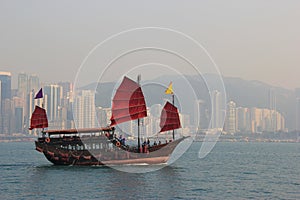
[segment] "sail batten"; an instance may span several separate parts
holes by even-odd
[[[45,109],[42,108],[38,106],[35,106],[35,109],[33,113],[31,118],[31,122],[29,130],[31,130],[35,128],[47,128],[48,126],[48,121]]]
[[[181,126],[181,125],[179,117],[178,110],[175,106],[168,102],[167,102],[164,107],[161,113],[161,118],[160,125],[161,129],[160,132],[166,132],[164,131],[174,130],[182,127]]]
[[[126,77],[125,76],[121,84],[117,90],[112,102],[112,107],[111,126],[121,123],[137,119],[142,118],[147,116],[147,112],[146,105],[143,93],[141,88],[138,83],[137,83],[130,79]]]

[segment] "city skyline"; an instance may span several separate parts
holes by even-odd
[[[1,95],[4,99],[1,100],[1,111],[5,117],[2,117],[2,131],[7,134],[11,131],[23,131],[27,132],[26,128],[28,128],[30,116],[34,109],[35,105],[42,106],[46,108],[50,128],[59,129],[97,127],[100,123],[103,127],[108,125],[111,111],[109,107],[102,107],[96,106],[96,99],[95,92],[87,89],[79,90],[73,97],[72,84],[69,82],[52,83],[40,85],[39,77],[35,75],[29,75],[25,73],[18,74],[18,89],[14,92],[9,91],[7,86],[11,86],[11,73],[7,72],[0,72],[0,79],[7,82],[1,85],[7,90],[2,89]],[[180,116],[182,123],[182,130],[178,133],[185,134],[211,128],[221,129],[228,134],[234,134],[240,132],[249,132],[253,133],[268,132],[287,132],[285,119],[282,113],[278,112],[276,104],[277,100],[275,91],[272,89],[268,91],[267,107],[243,107],[235,103],[233,99],[228,101],[226,111],[221,107],[224,102],[224,96],[219,91],[215,90],[211,92],[211,113],[209,113],[210,108],[210,104],[202,99],[197,99],[194,103],[196,110],[190,113],[181,113]],[[163,107],[160,103],[148,106],[149,118],[143,121],[145,126],[144,130],[149,136],[152,131],[157,132],[159,117],[159,108]],[[44,89],[44,100],[34,98],[40,87]],[[125,124],[121,126],[126,130],[133,130],[136,125],[132,122],[131,124]],[[295,92],[298,106],[299,93],[297,89]],[[29,134],[38,134],[35,132],[29,131]],[[7,97],[11,94],[11,99]],[[3,125],[9,124],[8,127]],[[296,123],[296,130],[298,128]]]

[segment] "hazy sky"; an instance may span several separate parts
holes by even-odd
[[[80,64],[94,46],[108,37],[123,30],[139,27],[151,26],[171,28],[185,33],[193,37],[205,47],[217,64],[222,74],[226,76],[239,77],[250,80],[259,80],[275,85],[292,89],[300,86],[300,0],[244,0],[170,1],[97,1],[64,1],[0,0],[0,71],[10,71],[15,75],[23,71],[36,74],[46,82],[54,82],[62,80],[73,81]],[[186,52],[191,50],[187,47],[183,47]]]

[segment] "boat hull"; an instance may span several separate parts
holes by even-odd
[[[42,140],[35,141],[36,150],[43,153],[48,160],[55,165],[115,165],[138,164],[160,164],[167,163],[172,153],[176,147],[184,138],[164,144],[153,146],[143,153],[130,152],[129,150],[125,150],[119,147],[116,147],[109,149],[69,150],[70,149],[61,148],[61,145],[58,145],[58,142],[54,143],[48,143]]]

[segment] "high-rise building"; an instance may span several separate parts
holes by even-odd
[[[259,108],[252,108],[251,111],[251,132],[253,133],[272,132],[285,131],[285,120],[284,116],[280,113],[278,111],[264,108],[265,109]],[[276,126],[275,127],[272,125],[276,124]]]
[[[10,125],[12,115],[12,111],[11,92],[11,73],[9,72],[0,72],[0,114],[1,112],[0,121],[0,134],[9,134],[11,131],[11,123]]]
[[[258,108],[251,108],[251,115],[250,113],[251,119],[251,132],[254,133],[262,132],[262,110]]]
[[[103,127],[105,127],[109,125],[110,123],[111,110],[112,109],[108,108],[97,107],[96,111],[97,119],[98,126]]]
[[[234,101],[230,101],[229,103],[228,101],[227,108],[225,124],[225,131],[230,134],[232,134],[236,133],[236,126],[237,128],[236,121],[237,121],[236,116],[236,103]]]
[[[62,96],[63,98],[68,97],[69,97],[70,92],[72,91],[73,87],[72,83],[68,82],[59,82],[58,85],[62,87]]]
[[[275,111],[277,110],[276,99],[276,94],[274,88],[271,88],[269,91],[268,99],[269,101],[269,109]],[[273,114],[271,118],[270,119],[270,123],[269,128],[270,132],[275,132],[275,131],[277,128],[277,123],[276,125],[277,119],[276,121],[277,117],[277,115],[276,117],[277,112],[273,112]]]
[[[22,73],[18,74],[18,93],[19,97],[20,97],[24,99],[25,99],[28,93],[28,75],[25,73]]]
[[[0,72],[1,89],[1,100],[7,99],[11,99],[11,73],[9,72]]]
[[[250,115],[250,109],[248,108],[239,107],[236,109],[237,125],[237,131],[238,131],[242,133],[246,133],[251,131],[250,126],[251,128]]]
[[[75,96],[74,100],[73,111],[74,117],[74,121],[76,125],[76,128],[91,128],[95,127],[96,123],[96,119],[95,100],[95,94],[93,91],[87,90],[82,90]]]
[[[15,132],[18,133],[23,133],[24,120],[23,115],[23,107],[15,107],[14,116],[15,116],[14,120],[15,124]]]
[[[36,92],[39,91],[40,87],[40,83],[39,78],[38,76],[33,74],[34,75],[30,75],[28,79],[28,91],[32,91]]]
[[[223,115],[221,108],[221,103],[222,105],[221,98],[221,93],[219,91],[215,90],[211,93],[212,105],[212,111],[211,124],[211,128],[214,128],[223,129],[222,118],[222,113]]]
[[[12,132],[17,133],[23,133],[24,127],[24,106],[25,102],[24,102],[23,98],[15,96],[14,98],[13,96],[13,114],[14,118],[12,124],[13,129]]]
[[[23,100],[22,109],[23,120],[27,118],[28,114],[28,109],[25,102],[27,102],[27,99],[29,91],[28,84],[29,84],[28,79],[28,75],[25,73],[22,73],[18,74],[18,87],[17,91],[18,95],[17,96],[21,98]],[[20,110],[19,108],[18,110]]]
[[[44,87],[44,98],[46,102],[45,102],[44,106],[46,109],[48,119],[51,125],[56,127],[60,125],[56,124],[61,121],[60,115],[61,101],[61,95],[62,87],[58,85],[48,85]]]
[[[205,103],[201,100],[196,100],[194,106],[194,124],[196,128],[196,130],[200,130],[201,129],[201,125],[200,125],[202,120],[202,116],[203,116],[201,108],[203,107],[203,103]]]

